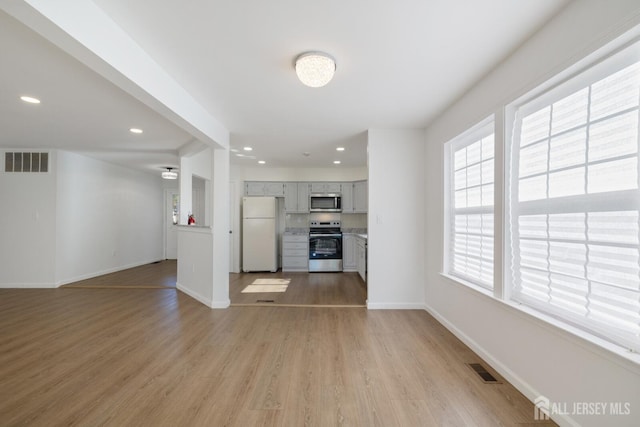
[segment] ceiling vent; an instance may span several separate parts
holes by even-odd
[[[48,172],[49,156],[48,152],[41,153],[33,152],[5,152],[5,172]]]

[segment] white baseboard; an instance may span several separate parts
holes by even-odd
[[[208,307],[212,307],[213,303],[213,302],[210,298],[205,297],[199,293],[177,283],[176,285],[177,289],[194,299]]]
[[[213,301],[211,305],[211,308],[216,309],[225,309],[229,307],[230,307],[230,300],[225,300],[227,301]]]
[[[0,289],[53,289],[59,287],[54,283],[8,283],[4,284],[0,284]]]
[[[367,309],[376,310],[392,310],[390,309],[397,310],[425,310],[425,305],[421,303],[373,303],[367,301]]]
[[[475,352],[511,384],[528,398],[532,402],[542,394],[537,392],[534,388],[482,347],[476,342],[441,315],[434,309],[428,305],[424,305],[423,308],[466,345]],[[561,414],[556,414],[552,419],[562,427],[579,427],[580,424],[567,415]],[[532,410],[531,417],[533,423],[534,418],[534,414]]]
[[[115,267],[103,270],[96,272],[89,273],[81,275],[71,278],[64,279],[56,283],[56,288],[67,284],[89,279],[107,274],[114,273],[120,271],[145,265],[157,262],[162,261],[162,259],[155,259],[151,260],[143,261]]]

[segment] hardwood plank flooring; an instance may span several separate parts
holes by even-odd
[[[230,300],[233,305],[264,305],[301,306],[309,305],[318,306],[347,306],[364,307],[366,303],[366,286],[357,273],[284,273],[280,271],[276,273],[251,273],[229,274],[229,290]],[[173,260],[166,260],[161,262],[149,264],[104,275],[64,285],[63,288],[119,289],[136,288],[143,289],[166,288],[175,288],[177,277],[177,262]],[[243,289],[259,278],[288,278],[292,280],[284,293],[242,293]],[[262,303],[258,301],[273,301],[266,303]]]
[[[109,288],[113,289],[126,288],[176,288],[177,272],[177,260],[164,260],[162,261],[148,264],[112,273],[107,274],[84,280],[68,284],[63,286],[69,288]]]
[[[229,281],[229,297],[232,305],[265,305],[264,301],[271,301],[266,305],[297,306],[341,306],[362,307],[366,305],[367,294],[366,285],[357,273],[316,273],[284,272],[280,271],[275,273],[231,273]],[[242,290],[259,278],[282,278],[291,279],[286,292],[242,293]]]
[[[369,311],[364,308],[231,307],[224,310],[212,310],[174,289],[100,289],[62,288],[58,289],[0,289],[0,425],[7,426],[352,426],[484,426],[555,425],[533,420],[533,404],[487,366],[503,383],[486,385],[465,363],[485,363],[423,310],[391,310]]]

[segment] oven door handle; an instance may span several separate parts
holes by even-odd
[[[317,237],[342,237],[342,234],[310,234],[310,238]]]

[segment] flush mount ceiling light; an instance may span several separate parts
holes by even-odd
[[[174,171],[172,167],[166,167],[167,170],[162,172],[162,178],[164,179],[173,180],[177,179],[178,175],[178,173]]]
[[[307,52],[298,56],[295,61],[295,67],[297,76],[304,85],[315,88],[324,86],[332,80],[336,70],[336,64],[334,59],[328,54],[321,52]]]

